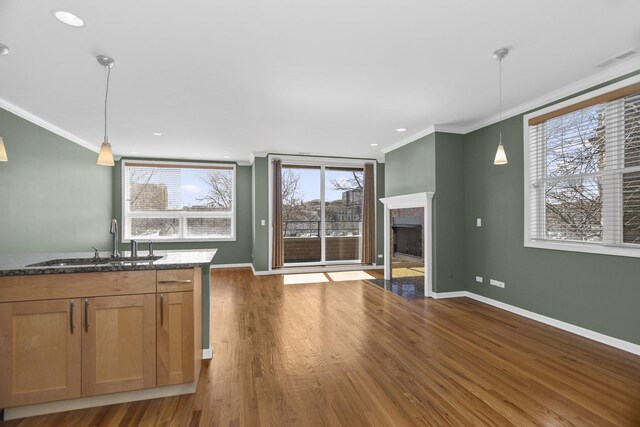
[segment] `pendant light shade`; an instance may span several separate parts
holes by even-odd
[[[99,64],[106,68],[106,87],[104,105],[104,138],[100,148],[97,164],[103,166],[114,166],[114,161],[112,149],[110,143],[108,142],[107,129],[107,105],[109,89],[109,85],[111,68],[115,63],[114,59],[103,55],[100,55],[96,58]]]
[[[111,145],[107,142],[102,142],[97,162],[98,165],[105,166],[114,166],[114,160]]]
[[[0,161],[5,162],[9,161],[8,160],[7,154],[5,148],[4,142],[2,137],[0,137]]]
[[[492,55],[493,59],[499,61],[499,131],[499,144],[497,148],[494,160],[494,165],[504,165],[508,163],[506,153],[504,147],[502,143],[502,88],[501,67],[502,61],[509,53],[509,48],[502,48],[495,51]]]
[[[497,148],[494,160],[494,165],[503,165],[508,163],[507,157],[504,148],[504,147],[501,142]]]

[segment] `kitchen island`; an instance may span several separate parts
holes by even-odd
[[[206,356],[208,347],[209,300],[209,267],[216,250],[181,250],[177,251],[156,251],[153,258],[123,256],[114,258],[98,253],[65,253],[0,255],[0,405],[6,419],[87,407],[195,392],[204,347]]]

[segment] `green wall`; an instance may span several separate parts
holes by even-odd
[[[466,290],[549,317],[640,345],[640,311],[637,306],[640,299],[640,260],[635,258],[529,248],[524,248],[524,217],[523,114],[502,121],[503,141],[509,161],[506,166],[494,166],[493,161],[498,139],[498,123],[464,135],[458,135],[436,132],[386,154],[386,195],[391,196],[434,190],[434,291],[439,292]],[[507,286],[503,289],[488,285],[490,279],[502,280]],[[484,277],[484,284],[475,282],[475,275]],[[482,218],[482,227],[476,227],[476,218]]]
[[[462,224],[464,201],[464,171],[461,159],[463,158],[463,141],[461,135],[436,132],[419,139],[386,154],[385,159],[385,197],[424,192],[434,192],[433,207],[433,290],[437,293],[464,290],[464,228]]]
[[[236,242],[202,242],[156,243],[155,248],[160,249],[202,249],[217,248],[218,252],[214,258],[213,264],[251,263],[252,238],[251,215],[252,204],[251,195],[251,166],[237,166],[236,171]],[[113,218],[117,219],[119,224],[122,224],[122,184],[121,161],[117,161],[113,171]],[[120,244],[121,249],[128,250],[130,244]]]
[[[435,149],[435,134],[430,134],[411,143],[385,154],[385,197],[389,197],[422,192],[434,192],[436,188],[436,171],[435,164],[436,158]]]
[[[254,243],[252,252],[253,256],[253,266],[256,271],[267,271],[269,268],[269,220],[268,215],[269,209],[268,202],[269,204],[268,159],[265,157],[256,157],[253,164],[254,172],[254,188],[255,198],[253,206],[254,211],[255,229]],[[265,225],[261,226],[261,220],[265,220]]]
[[[0,253],[91,251],[91,245],[107,248],[110,236],[108,232],[112,209],[111,192],[111,168],[96,165],[97,154],[5,110],[0,108],[0,134],[4,139],[9,162],[0,162]]]
[[[385,163],[377,162],[376,171],[376,187],[377,191],[376,204],[376,264],[384,267],[384,206],[380,199],[385,197]],[[378,258],[379,254],[383,256],[383,258]]]
[[[465,286],[469,291],[531,311],[640,345],[640,310],[637,305],[640,300],[640,259],[634,258],[529,248],[524,248],[524,218],[523,115],[503,120],[503,140],[509,163],[503,166],[493,166],[493,160],[498,138],[498,125],[488,126],[464,136],[465,202],[464,209],[466,273]],[[505,282],[506,287],[502,289],[487,284],[490,278]],[[484,284],[475,283],[475,275],[484,277]],[[478,217],[482,218],[482,228],[476,228],[475,222]]]
[[[463,155],[463,135],[435,132],[436,148],[436,189],[434,197],[433,213],[434,229],[433,235],[434,249],[434,292],[447,292],[464,290],[464,237],[464,171],[462,159]]]

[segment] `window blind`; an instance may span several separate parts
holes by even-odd
[[[636,84],[529,120],[529,181],[529,237],[531,241],[548,241],[590,245],[640,248],[640,84]]]
[[[233,239],[235,235],[235,167],[226,165],[169,163],[159,162],[125,162],[123,164],[123,227],[125,239],[161,240],[208,240]]]

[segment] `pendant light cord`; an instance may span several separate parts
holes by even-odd
[[[112,68],[107,66],[106,69],[106,89],[105,93],[104,112],[104,121],[105,125],[104,136],[104,142],[108,143],[107,128],[107,104],[109,89],[110,73],[111,69]]]
[[[502,59],[504,58],[500,58],[499,61],[499,142],[500,146],[502,144],[501,140],[502,134],[502,84],[501,69]]]

